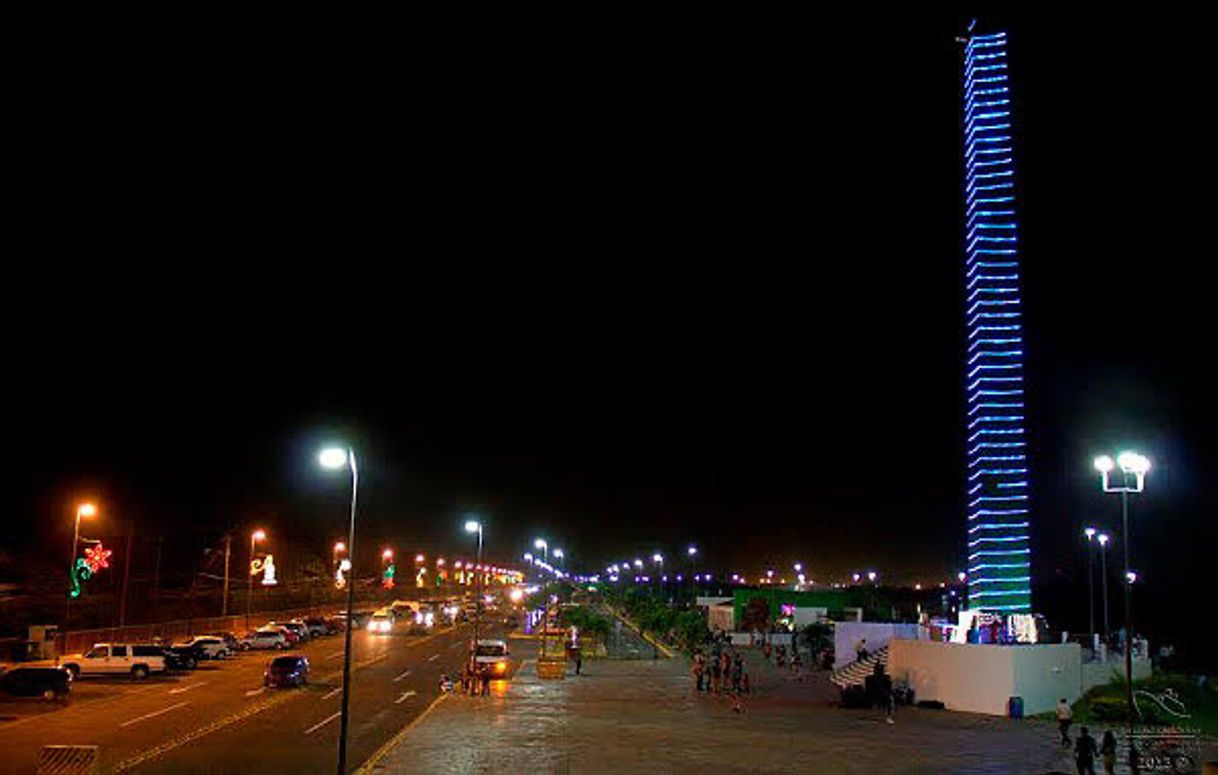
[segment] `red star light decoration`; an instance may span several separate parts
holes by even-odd
[[[92,574],[96,574],[98,570],[109,567],[109,559],[112,554],[112,550],[106,549],[99,541],[95,546],[86,548],[84,560],[89,569]]]

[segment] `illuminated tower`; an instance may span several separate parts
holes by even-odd
[[[967,344],[966,366],[968,491],[967,498],[968,592],[969,608],[997,612],[1031,612],[1027,449],[1024,428],[1023,342],[1018,260],[1010,90],[1006,32],[978,33],[973,22],[964,48],[963,119],[965,171],[965,260]]]

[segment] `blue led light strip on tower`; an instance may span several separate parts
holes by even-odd
[[[1006,32],[978,34],[973,23],[964,53],[963,131],[965,154],[964,200],[966,217],[965,260],[967,290],[966,315],[969,343],[966,363],[968,415],[968,547],[970,555],[968,590],[970,608],[1002,613],[1031,612],[1029,525],[1026,490],[1028,474],[1023,455],[1005,452],[1025,449],[1023,402],[1023,351],[1018,263],[1015,256],[1018,240],[1012,191],[1014,175]],[[1001,556],[1002,562],[979,561]],[[1018,462],[1014,465],[991,465],[996,462]],[[988,192],[1002,190],[1002,196],[991,196]],[[994,396],[1008,397],[995,402]]]

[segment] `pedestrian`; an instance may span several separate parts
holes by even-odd
[[[696,692],[701,693],[703,689],[704,675],[704,669],[703,656],[701,650],[696,650],[693,659],[692,670],[695,680]]]
[[[1090,737],[1088,727],[1080,727],[1080,733],[1074,745],[1076,764],[1079,775],[1095,775],[1094,760],[1097,751],[1094,737]]]
[[[577,649],[575,655],[576,675],[580,675],[582,668],[582,651]]]
[[[717,659],[713,661],[711,668],[711,674],[713,693],[717,695],[721,693],[722,668],[720,660]]]
[[[866,660],[869,655],[866,639],[862,638],[855,644],[856,660],[860,662]]]
[[[768,662],[771,656],[772,647],[771,642],[767,639],[763,645],[763,655]]]
[[[751,690],[749,674],[746,672],[744,672],[741,679],[742,687],[744,694],[750,694]]]
[[[490,674],[483,674],[481,677],[481,696],[485,697],[489,696],[490,680]]]
[[[1106,775],[1114,775],[1116,759],[1116,739],[1113,731],[1110,729],[1104,732],[1099,752]]]
[[[798,650],[794,648],[792,658],[792,672],[797,681],[802,681],[801,671],[802,667],[802,659]]]
[[[885,695],[883,699],[885,703],[885,720],[887,724],[891,725],[895,723],[894,719],[895,709],[895,690],[891,681],[886,681]]]
[[[1072,720],[1072,710],[1070,705],[1065,698],[1061,698],[1056,707],[1056,716],[1058,723],[1062,747],[1068,747],[1072,744],[1068,733]]]
[[[743,670],[743,662],[740,655],[736,655],[733,661],[732,670],[732,684],[734,693],[739,693],[741,689]]]
[[[739,691],[734,691],[732,694],[732,709],[734,713],[743,713],[744,710]]]

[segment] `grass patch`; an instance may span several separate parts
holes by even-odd
[[[1156,672],[1149,679],[1134,682],[1134,689],[1162,695],[1170,691],[1182,704],[1189,717],[1185,719],[1176,717],[1166,712],[1153,701],[1142,695],[1137,696],[1137,704],[1142,714],[1140,718],[1135,715],[1135,723],[1147,725],[1173,725],[1196,728],[1206,735],[1218,735],[1218,693],[1211,686],[1199,687],[1196,682],[1182,675]],[[1086,724],[1098,728],[1106,725],[1123,724],[1126,720],[1126,689],[1124,679],[1119,677],[1109,683],[1092,689],[1073,705],[1075,724]]]

